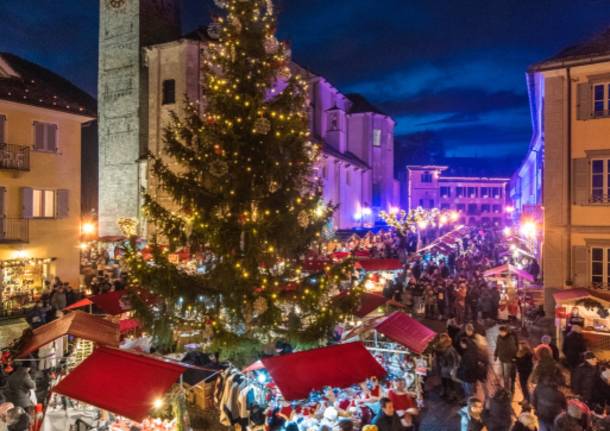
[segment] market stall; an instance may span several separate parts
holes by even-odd
[[[558,344],[562,344],[566,328],[572,321],[577,320],[583,323],[583,335],[590,350],[594,351],[601,360],[610,360],[610,293],[596,289],[576,288],[574,289],[561,290],[553,294],[556,306],[555,321]]]
[[[34,304],[40,296],[44,287],[44,280],[51,278],[52,274],[52,264],[55,258],[29,258],[26,257],[0,261],[0,315],[10,315]]]

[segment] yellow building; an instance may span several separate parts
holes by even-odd
[[[31,301],[41,289],[44,280],[56,275],[73,286],[79,286],[79,263],[81,180],[81,125],[95,118],[95,102],[93,98],[62,78],[43,68],[10,54],[0,53],[0,298],[1,302],[0,311]]]
[[[532,146],[543,155],[543,197],[544,215],[543,270],[547,304],[553,304],[551,294],[554,289],[569,287],[599,287],[607,289],[610,285],[610,29],[588,41],[566,49],[555,56],[531,67],[528,76],[528,81],[535,133]]]

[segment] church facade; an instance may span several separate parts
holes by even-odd
[[[140,212],[141,192],[144,187],[162,202],[167,199],[159,192],[142,156],[148,151],[160,155],[163,148],[163,132],[173,111],[179,114],[183,113],[185,98],[197,104],[201,96],[201,65],[209,39],[205,27],[180,37],[179,0],[102,0],[100,8],[100,56],[98,100],[99,112],[99,227],[101,236],[118,234],[117,219],[124,217],[137,218],[145,236],[145,222]],[[394,120],[368,103],[361,95],[343,95],[326,80],[294,64],[294,72],[306,76],[310,84],[310,106],[309,119],[312,138],[322,146],[323,154],[314,171],[323,183],[324,199],[337,207],[332,223],[334,229],[349,229],[374,224],[377,212],[398,206],[398,184],[393,173]]]

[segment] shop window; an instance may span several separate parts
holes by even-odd
[[[162,105],[171,104],[175,104],[175,80],[173,79],[163,80],[162,87]]]
[[[57,152],[58,128],[56,124],[35,121],[33,124],[34,130],[34,140],[33,149],[36,151],[53,152]]]
[[[425,172],[421,174],[421,182],[424,183],[432,183],[433,176],[432,175],[430,172]]]

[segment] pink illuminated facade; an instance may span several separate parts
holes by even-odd
[[[410,209],[421,207],[426,209],[437,208],[444,210],[454,210],[460,212],[463,221],[469,224],[494,225],[501,226],[507,221],[507,188],[510,178],[498,178],[451,176],[442,175],[448,168],[447,166],[433,165],[407,166],[408,178],[408,200]]]

